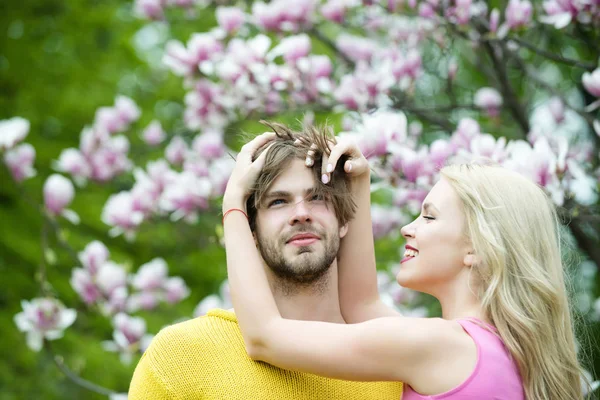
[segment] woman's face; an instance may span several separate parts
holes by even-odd
[[[464,233],[464,216],[460,199],[450,184],[443,177],[431,190],[423,202],[421,213],[418,218],[408,225],[404,226],[401,231],[406,240],[406,245],[403,258],[396,278],[400,285],[436,296],[444,291],[464,273],[467,267],[465,263],[466,257],[471,251],[471,247]]]

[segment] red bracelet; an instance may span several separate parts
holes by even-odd
[[[228,210],[223,214],[223,216],[222,223],[224,224],[225,217],[231,212],[233,211],[237,211],[241,212],[249,221],[249,218],[245,211],[241,210],[243,209],[236,208],[232,208]]]

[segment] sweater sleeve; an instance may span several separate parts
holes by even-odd
[[[143,355],[135,369],[130,386],[128,396],[128,400],[171,400],[176,399],[168,389],[161,369],[160,360],[163,358],[160,350],[162,346],[159,345],[160,337],[160,333],[154,339]]]

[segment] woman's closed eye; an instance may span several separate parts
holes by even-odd
[[[425,215],[421,217],[423,218],[430,221],[435,220],[435,217],[427,215]]]

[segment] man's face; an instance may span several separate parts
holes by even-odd
[[[256,232],[258,247],[265,262],[278,277],[299,283],[310,283],[315,281],[327,271],[337,255],[340,239],[347,233],[347,225],[340,227],[331,203],[315,194],[316,183],[311,170],[305,166],[303,160],[294,159],[270,187],[262,203],[258,207],[256,219]]]

